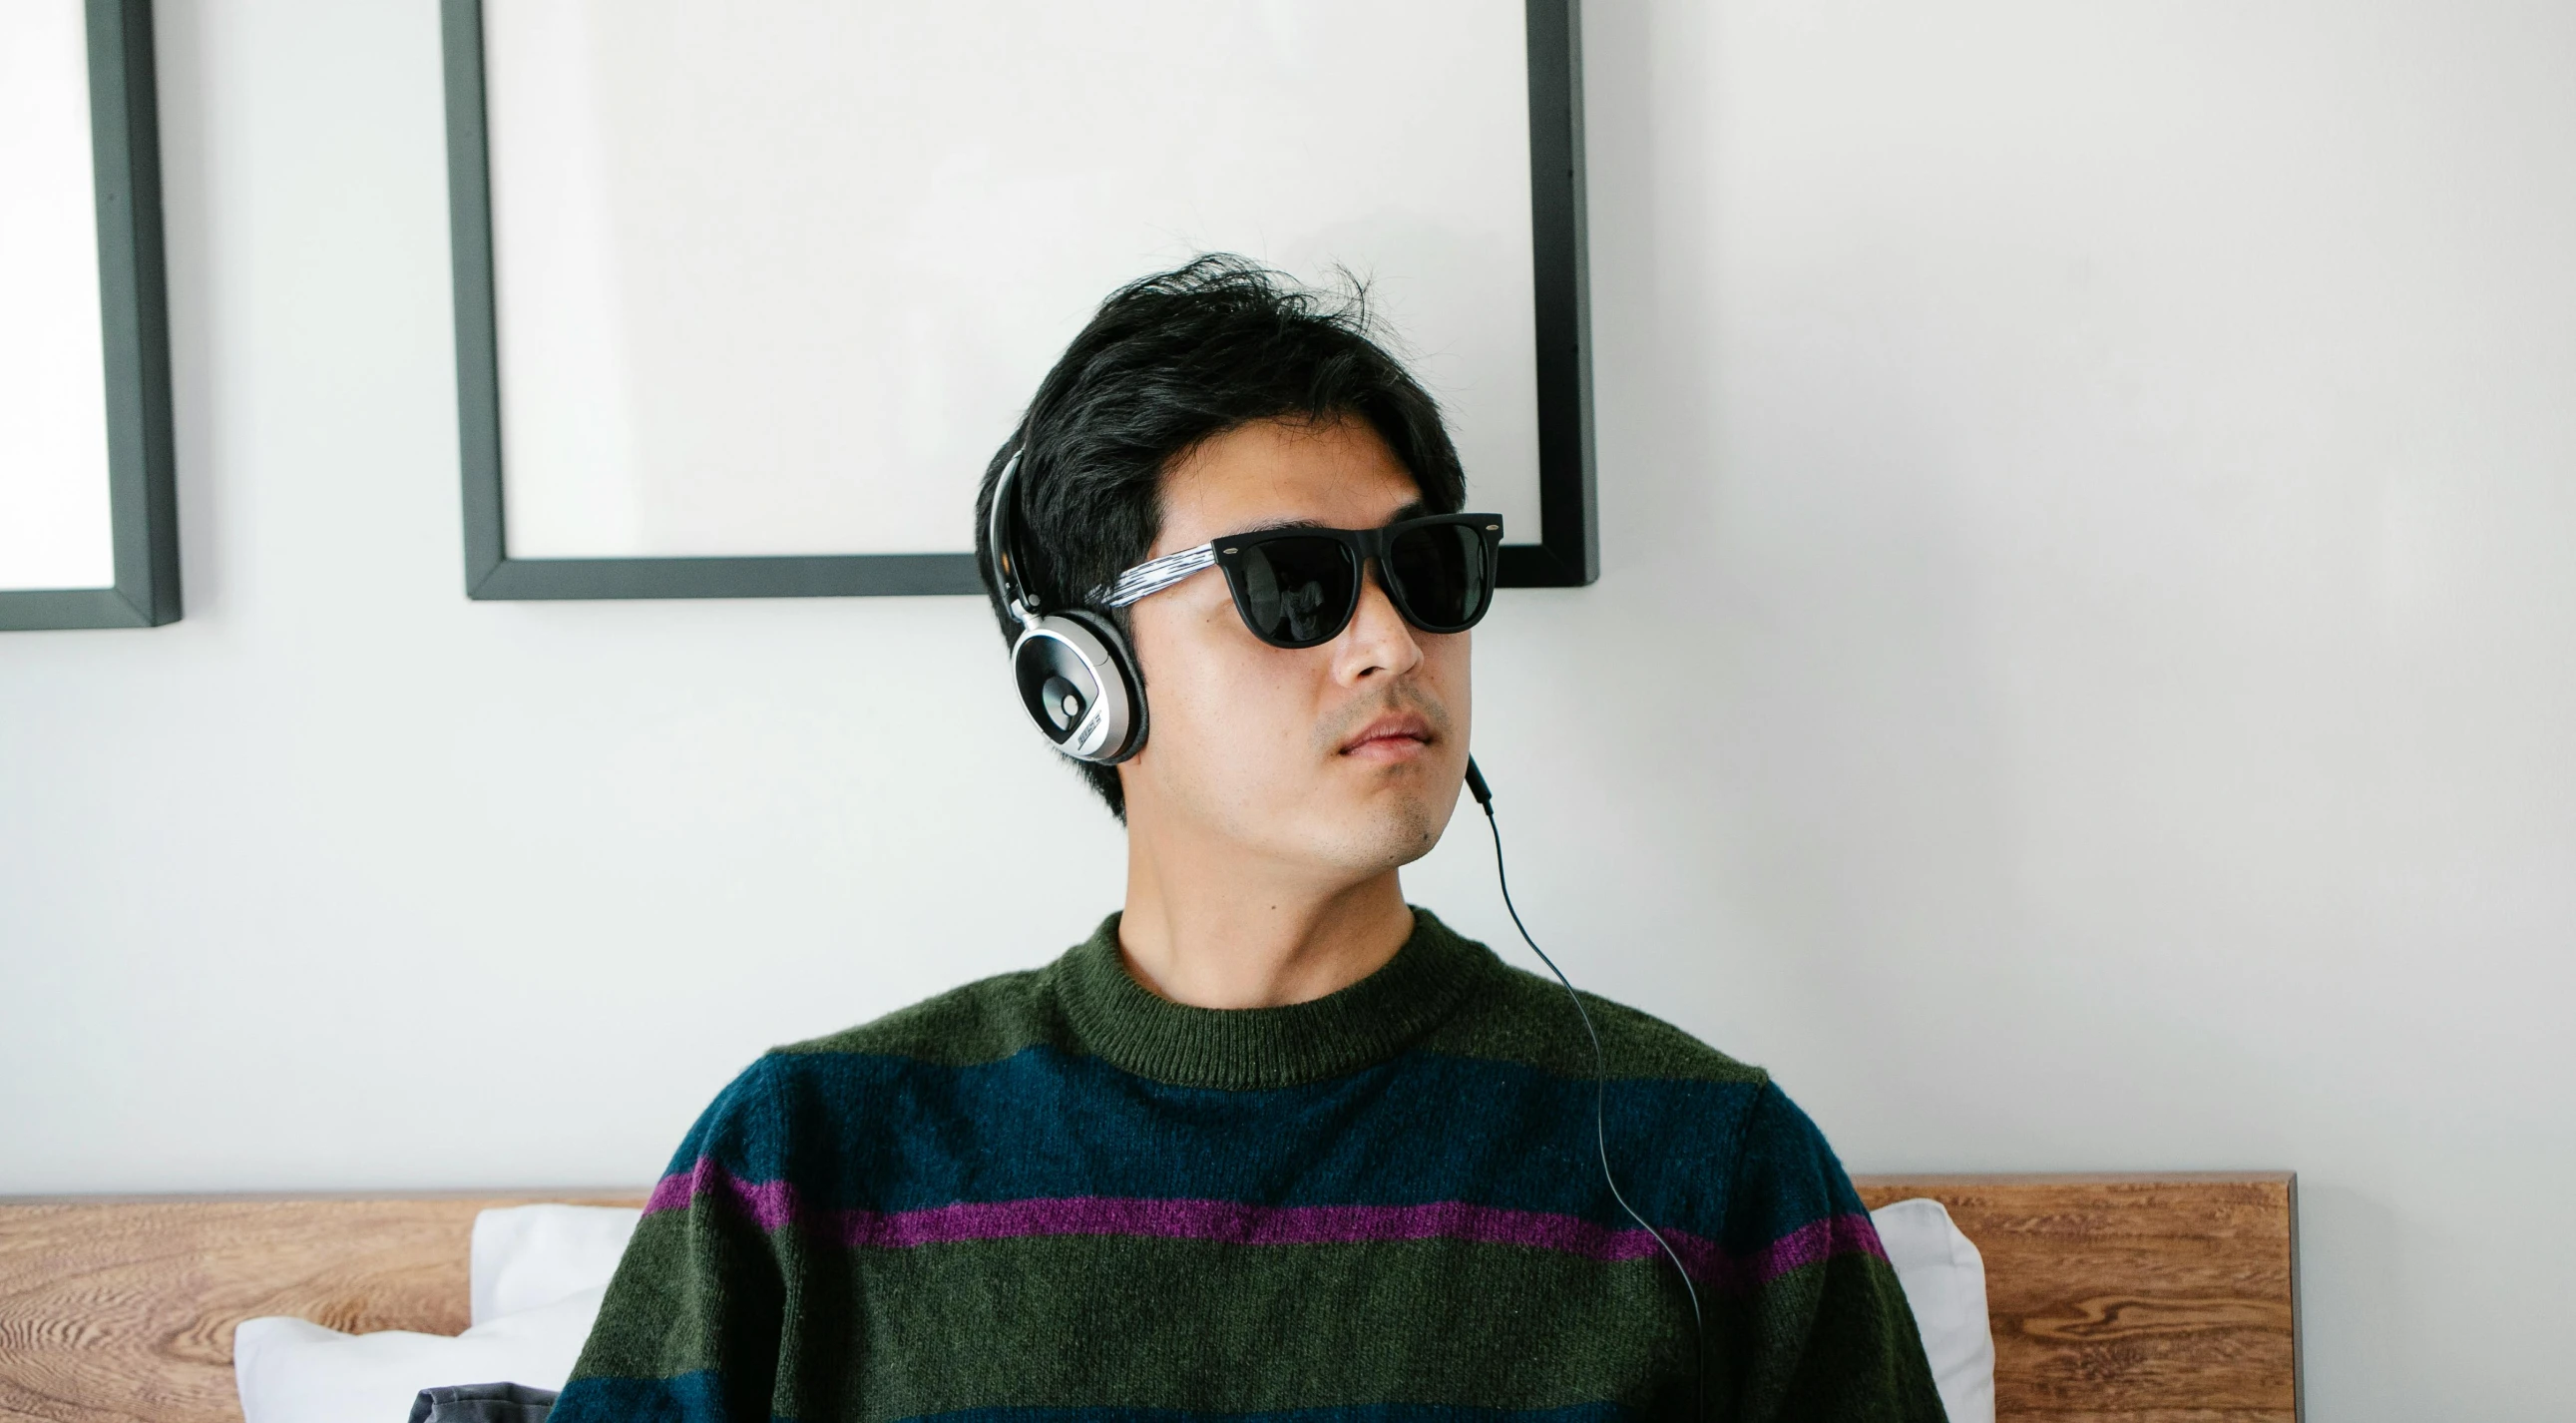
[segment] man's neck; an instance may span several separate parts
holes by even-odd
[[[1118,935],[1128,969],[1144,986],[1163,998],[1190,1006],[1231,1009],[1278,1006],[1318,999],[1365,978],[1392,959],[1413,932],[1413,919],[1394,868],[1350,885],[1317,885],[1295,876],[1263,873],[1260,867],[1174,864],[1131,843],[1127,897]]]

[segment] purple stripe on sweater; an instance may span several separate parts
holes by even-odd
[[[1261,1206],[1220,1200],[1087,1197],[972,1202],[901,1212],[799,1210],[787,1182],[744,1183],[704,1157],[690,1171],[663,1177],[647,1202],[646,1213],[682,1208],[698,1197],[714,1197],[769,1231],[795,1220],[846,1246],[892,1248],[1049,1235],[1114,1235],[1201,1240],[1244,1245],[1295,1245],[1453,1239],[1551,1250],[1611,1262],[1652,1259],[1662,1252],[1646,1230],[1609,1228],[1573,1216],[1449,1201],[1410,1205]],[[1728,1258],[1713,1241],[1669,1228],[1664,1234],[1694,1277],[1746,1290],[1836,1254],[1885,1255],[1867,1216],[1854,1214],[1822,1219],[1780,1238],[1749,1258]]]
[[[1840,1255],[1861,1254],[1887,1259],[1870,1217],[1864,1213],[1850,1213],[1820,1219],[1777,1239],[1750,1256],[1726,1260],[1718,1268],[1729,1283],[1740,1289],[1756,1288],[1797,1269]]]
[[[644,1214],[685,1208],[700,1195],[716,1197],[766,1231],[779,1229],[806,1214],[798,1209],[792,1187],[786,1181],[744,1182],[710,1159],[702,1156],[690,1171],[668,1174],[657,1183],[644,1208]]]

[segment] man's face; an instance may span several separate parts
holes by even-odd
[[[1221,571],[1212,569],[1134,604],[1130,614],[1151,717],[1147,747],[1120,768],[1132,834],[1217,837],[1293,872],[1355,883],[1423,856],[1437,842],[1456,804],[1470,741],[1470,633],[1429,634],[1407,625],[1388,600],[1372,561],[1355,615],[1338,638],[1313,648],[1286,651],[1256,640],[1238,615]],[[1162,526],[1153,557],[1190,548],[1228,534],[1298,523],[1350,529],[1375,528],[1415,509],[1420,495],[1410,474],[1366,421],[1349,420],[1323,425],[1262,420],[1215,437],[1174,463],[1161,480]]]

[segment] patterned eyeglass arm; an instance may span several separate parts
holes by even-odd
[[[1122,608],[1175,585],[1216,564],[1215,547],[1210,542],[1138,564],[1122,572],[1109,588],[1093,590],[1093,598],[1108,608]]]

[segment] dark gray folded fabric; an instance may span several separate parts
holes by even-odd
[[[420,1391],[411,1408],[409,1423],[544,1423],[558,1395],[555,1391],[502,1382],[496,1383],[437,1387]]]

